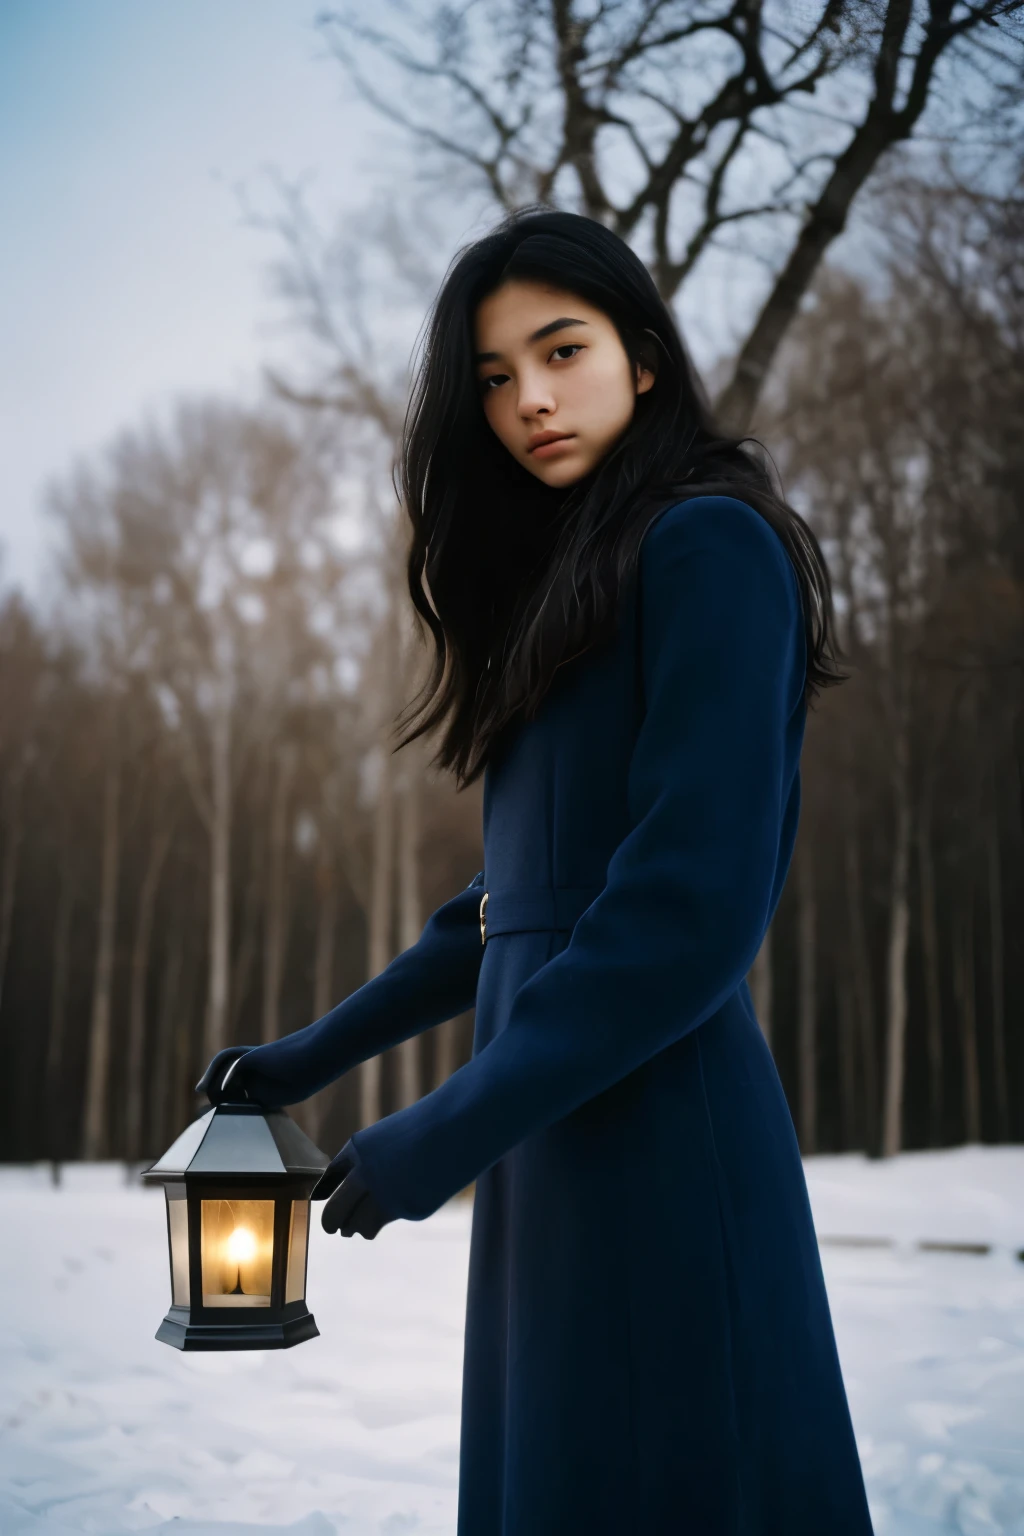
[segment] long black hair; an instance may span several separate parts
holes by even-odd
[[[807,698],[844,677],[838,670],[830,580],[824,557],[811,529],[775,488],[767,464],[747,442],[720,432],[670,313],[642,261],[623,240],[596,220],[535,205],[507,216],[494,230],[456,253],[429,316],[406,418],[398,470],[399,493],[412,524],[407,580],[413,604],[433,639],[431,676],[400,718],[402,745],[447,722],[434,763],[453,771],[460,788],[477,778],[516,722],[534,717],[559,667],[610,637],[617,627],[623,592],[634,575],[642,535],[659,508],[708,492],[735,496],[748,502],[780,535],[798,577],[807,641]],[[502,444],[486,420],[473,361],[475,312],[480,301],[511,278],[543,282],[580,296],[611,318],[630,360],[655,372],[654,386],[637,396],[632,422],[598,466],[568,488],[551,488],[529,473]]]

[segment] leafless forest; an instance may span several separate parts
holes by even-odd
[[[750,982],[807,1152],[1024,1138],[1024,209],[1020,188],[1020,34],[1014,5],[850,5],[512,4],[489,7],[491,55],[469,27],[474,7],[444,7],[413,43],[368,25],[360,8],[323,18],[323,33],[351,82],[410,144],[435,216],[446,189],[491,211],[542,198],[603,218],[640,248],[670,301],[709,263],[751,254],[770,271],[763,304],[716,381],[723,420],[756,431],[828,554],[849,681],[823,695],[808,722],[800,835],[789,883]],[[389,262],[422,300],[438,276],[395,219],[317,245],[297,192],[279,189],[280,284],[310,342],[302,366],[252,401],[187,399],[163,420],[127,427],[114,443],[54,481],[47,496],[57,573],[43,603],[0,592],[0,1159],[153,1156],[196,1110],[192,1084],[219,1045],[269,1040],[314,1020],[417,937],[427,914],[481,868],[479,791],[458,794],[429,767],[429,743],[390,753],[392,720],[415,689],[423,654],[402,589],[403,526],[387,474],[404,403],[404,362],[371,345],[373,319],[354,277],[360,263]],[[298,1111],[325,1147],[442,1081],[470,1052],[471,1018],[459,1019],[366,1065]],[[862,236],[856,261],[832,257],[855,204]],[[903,154],[924,126],[933,140],[927,157]]]

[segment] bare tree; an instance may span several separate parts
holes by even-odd
[[[289,862],[292,804],[292,790],[297,764],[297,749],[294,742],[285,741],[278,747],[270,823],[270,852],[265,907],[265,921],[263,947],[263,1041],[273,1041],[280,1033],[280,1003],[287,939],[289,904],[288,898]]]
[[[108,1151],[109,1083],[112,1036],[112,987],[120,869],[120,827],[121,765],[115,729],[111,723],[103,784],[101,851],[101,868],[99,885],[98,934],[96,947],[85,1096],[85,1112],[82,1148],[85,1159],[98,1159]]]
[[[799,1009],[798,1035],[799,1055],[799,1120],[801,1149],[806,1156],[817,1151],[818,1096],[817,1091],[818,1059],[817,1042],[818,1024],[817,977],[818,922],[814,864],[810,839],[806,834],[800,841],[797,854]]]
[[[975,894],[973,885],[969,884],[961,896],[955,931],[954,950],[954,988],[960,1028],[961,1074],[964,1134],[966,1142],[977,1143],[981,1140],[981,1096],[977,1025],[977,1005],[975,971]]]
[[[246,869],[240,919],[232,964],[230,991],[231,1000],[229,1028],[236,1039],[239,1022],[247,999],[259,945],[260,925],[266,883],[265,872],[268,849],[268,829],[266,816],[259,816],[251,826],[245,851]],[[267,800],[272,742],[268,737],[255,748],[247,787],[256,805],[265,806]]]
[[[324,533],[333,506],[327,465],[279,413],[207,404],[182,406],[168,430],[124,434],[110,452],[103,473],[82,474],[52,497],[66,531],[66,566],[75,587],[83,628],[116,636],[119,665],[143,679],[162,712],[184,781],[209,840],[209,952],[205,1049],[212,1053],[227,1041],[231,977],[232,833],[238,782],[257,744],[273,736],[287,706],[287,688],[295,688],[318,646],[314,635],[299,636],[302,619],[331,578]],[[105,986],[98,987],[97,1018],[103,1017]]]
[[[422,905],[420,871],[421,782],[424,769],[417,742],[406,752],[399,785],[397,827],[397,849],[399,950],[405,950],[417,941],[423,928],[424,916]],[[398,1046],[399,1074],[399,1100],[402,1107],[415,1102],[421,1091],[420,1037],[414,1035]]]
[[[939,930],[933,844],[933,800],[932,775],[926,771],[924,788],[917,808],[916,839],[917,843],[922,956],[925,986],[926,1026],[928,1073],[929,1130],[934,1145],[940,1142],[943,1116],[944,1045]]]
[[[22,793],[31,751],[30,742],[25,742],[16,754],[14,763],[8,768],[2,796],[3,857],[0,866],[0,1001],[1,1005],[12,934],[16,891],[24,827],[21,811]]]
[[[3,771],[0,783],[0,838],[3,844],[0,859],[0,1009],[2,1001],[13,929],[16,891],[24,836],[23,795],[26,780],[35,752],[35,719],[46,674],[45,654],[36,627],[24,603],[15,598],[6,603],[0,616],[0,643],[17,663],[5,680],[5,709],[0,731]]]
[[[70,940],[78,886],[75,872],[69,861],[61,867],[57,905],[54,917],[51,960],[52,972],[45,1073],[46,1137],[51,1156],[56,1160],[70,1149],[60,1118],[60,1107],[63,1101],[62,1081],[67,1041],[67,1009],[69,992]]]
[[[127,1077],[125,1143],[127,1157],[135,1161],[145,1153],[145,1114],[146,1110],[145,1071],[148,1013],[147,996],[150,976],[153,929],[157,898],[174,831],[173,810],[157,779],[155,811],[135,916],[135,929],[132,947],[126,1069]]]
[[[692,0],[626,0],[594,6],[579,0],[542,0],[536,4],[439,4],[414,24],[398,3],[371,14],[352,0],[321,17],[320,30],[363,100],[420,145],[451,191],[453,178],[505,210],[532,200],[575,207],[648,250],[651,269],[666,300],[675,297],[705,255],[733,232],[756,227],[750,251],[770,263],[766,298],[737,355],[733,376],[719,403],[724,418],[738,431],[747,427],[774,357],[829,246],[843,230],[855,200],[887,152],[916,132],[931,105],[934,126],[978,132],[981,115],[962,81],[985,75],[989,116],[1011,113],[1019,102],[1019,6],[1015,0],[828,1],[801,7],[758,0],[697,4]]]
[[[989,979],[992,1019],[992,1047],[994,1094],[996,1106],[997,1135],[1000,1143],[1010,1139],[1009,1079],[1005,1016],[1005,946],[1003,881],[998,810],[991,798],[985,814],[985,840],[989,931]]]
[[[374,768],[372,866],[367,935],[368,975],[371,979],[383,971],[393,956],[395,869],[395,767],[390,749],[391,721],[395,712],[394,684],[397,668],[396,617],[393,605],[389,603],[381,623],[381,660],[382,664],[379,736],[373,759]],[[360,1082],[361,1123],[372,1124],[381,1114],[381,1059],[378,1055],[362,1063]]]

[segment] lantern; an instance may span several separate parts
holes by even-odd
[[[182,1350],[284,1349],[319,1334],[304,1300],[311,1191],[329,1160],[282,1110],[266,1110],[252,1103],[221,1103],[193,1122],[142,1178],[165,1187],[172,1304],[155,1337]]]

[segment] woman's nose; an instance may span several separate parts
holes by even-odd
[[[524,419],[529,419],[539,415],[550,415],[554,410],[556,404],[548,381],[541,375],[532,374],[520,379],[518,406],[520,416]]]

